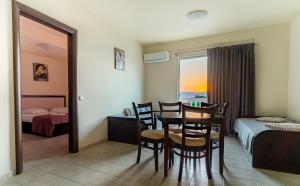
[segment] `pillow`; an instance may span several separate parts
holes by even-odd
[[[24,109],[22,110],[22,114],[47,114],[50,112],[46,109],[38,108],[27,108],[29,109]]]
[[[126,116],[135,116],[134,109],[132,108],[125,108],[123,112],[125,115]]]
[[[135,116],[135,112],[133,107],[132,107],[128,110],[130,110],[130,114],[131,116]]]
[[[130,110],[129,108],[124,108],[124,111],[123,112],[125,116],[130,116],[131,115]]]
[[[256,118],[256,120],[261,122],[276,123],[282,123],[287,122],[287,119],[286,118],[278,117],[258,117],[260,118]]]
[[[290,123],[269,123],[267,124],[266,125],[266,126],[272,129],[279,130],[287,131],[300,132],[300,124]]]
[[[51,109],[50,112],[50,113],[55,115],[56,114],[67,114],[68,112],[68,108],[66,107],[55,107]]]
[[[54,112],[50,112],[49,115],[66,115],[67,113]]]

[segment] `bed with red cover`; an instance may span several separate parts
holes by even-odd
[[[54,136],[55,128],[65,128],[66,125],[68,125],[68,114],[64,114],[66,115],[45,115],[35,116],[32,121],[32,133],[37,134],[48,137],[52,137]],[[67,134],[67,129],[66,132]]]

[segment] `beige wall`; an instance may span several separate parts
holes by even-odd
[[[175,100],[177,88],[176,77],[176,66],[173,55],[170,63],[152,64],[146,64],[144,77],[144,67],[142,63],[142,46],[129,36],[94,18],[96,17],[70,1],[49,0],[45,1],[27,0],[20,1],[26,4],[79,30],[78,31],[78,94],[84,96],[84,101],[79,102],[79,119],[80,147],[106,138],[106,123],[105,116],[120,113],[123,107],[130,105],[130,101],[142,101],[144,94],[146,99],[153,101],[164,100]],[[173,51],[187,48],[211,46],[217,44],[252,39],[256,41],[257,95],[257,114],[280,115],[285,115],[287,106],[287,79],[289,51],[289,24],[281,25],[250,30],[177,42],[154,45],[145,47],[146,52],[165,50]],[[11,11],[11,0],[1,0],[0,5],[0,91],[0,178],[9,175],[14,169],[14,135],[13,89]],[[113,46],[124,49],[126,53],[126,71],[113,70]]]
[[[60,61],[53,59],[40,56],[33,54],[22,52],[21,57],[21,93],[27,95],[66,95],[67,97],[68,91],[68,66],[67,61]],[[39,63],[48,65],[48,81],[34,81],[33,76],[33,63]]]
[[[156,102],[160,100],[172,101],[176,100],[177,82],[177,67],[176,58],[174,54],[182,50],[194,48],[204,48],[229,43],[238,43],[239,41],[254,40],[256,44],[255,48],[256,56],[256,115],[279,115],[284,116],[286,115],[287,97],[287,79],[289,55],[289,24],[278,25],[266,27],[212,36],[198,38],[175,42],[156,44],[143,47],[145,53],[166,50],[171,51],[171,57],[170,62],[151,64],[145,64],[145,99]]]
[[[79,127],[80,147],[106,139],[106,116],[121,113],[123,108],[130,105],[131,101],[142,101],[143,95],[143,74],[142,51],[141,45],[129,36],[96,19],[93,15],[81,8],[71,1],[49,0],[45,1],[27,0],[22,0],[23,3],[77,29],[78,31],[78,95],[82,95],[84,99],[79,105]],[[0,175],[4,176],[12,170],[14,170],[14,146],[13,119],[12,102],[10,103],[13,99],[11,90],[13,86],[12,79],[12,55],[11,8],[10,4],[11,0],[2,0],[0,3],[0,35],[1,39],[0,46],[0,55],[1,61],[0,65],[1,77],[0,86],[1,90],[0,103],[0,167]],[[118,71],[114,70],[113,55],[113,49],[115,46],[125,50],[126,54],[126,71]]]
[[[10,0],[6,0],[4,1],[0,1],[0,63],[0,117],[0,179],[4,177],[8,176],[12,174],[12,169],[14,166],[14,149],[12,145],[14,144],[14,128],[12,125],[13,121],[12,118],[13,108],[9,105],[13,104],[11,95],[12,85],[12,72],[11,74],[12,66],[12,53],[11,46],[12,48],[11,31],[11,15]]]
[[[299,122],[300,122],[300,75],[299,71],[300,67],[300,14],[291,22],[290,31],[290,57],[289,76],[289,80],[288,101],[288,117]]]

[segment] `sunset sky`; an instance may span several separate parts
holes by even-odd
[[[180,92],[207,92],[207,57],[198,57],[200,58],[196,58],[184,59],[180,60]]]

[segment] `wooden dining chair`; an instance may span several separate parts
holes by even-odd
[[[177,102],[171,103],[161,102],[159,101],[160,112],[181,112],[182,110],[182,102]],[[168,129],[172,132],[176,133],[180,133],[181,131],[180,127],[182,123],[173,123],[169,125],[170,128]],[[178,126],[175,128],[170,126]]]
[[[183,119],[182,132],[180,133],[171,133],[169,134],[171,153],[174,153],[180,156],[180,166],[179,170],[178,181],[181,181],[183,168],[183,162],[185,158],[192,158],[194,161],[194,168],[196,168],[196,160],[205,157],[206,163],[206,169],[208,178],[211,179],[210,157],[209,152],[210,154],[210,142],[211,128],[214,121],[215,115],[217,108],[216,106],[207,107],[203,108],[197,108],[185,105],[182,105],[182,115]]]
[[[211,146],[210,151],[211,149],[210,156],[210,164],[212,163],[212,159],[213,149],[215,149],[219,148],[220,132],[219,134],[220,129],[220,125],[216,125],[216,123],[215,123],[212,128],[211,135]],[[226,116],[228,104],[227,102],[223,102],[225,103],[216,104],[217,108],[216,116],[214,117],[221,117],[226,118]],[[202,102],[201,105],[203,107],[209,107],[213,105],[214,104],[210,104]]]
[[[134,110],[135,114],[137,123],[138,134],[138,146],[137,165],[140,161],[141,154],[141,150],[142,146],[146,148],[150,149],[154,151],[155,163],[155,171],[158,171],[158,151],[163,149],[164,137],[164,131],[162,130],[154,130],[154,117],[153,115],[152,102],[140,104],[135,104],[134,102],[132,103]],[[159,144],[161,144],[160,148],[159,149]],[[150,147],[149,144],[153,144]]]
[[[176,102],[172,103],[160,102],[159,100],[159,103],[160,111],[165,112],[181,112],[182,110],[182,102]]]

